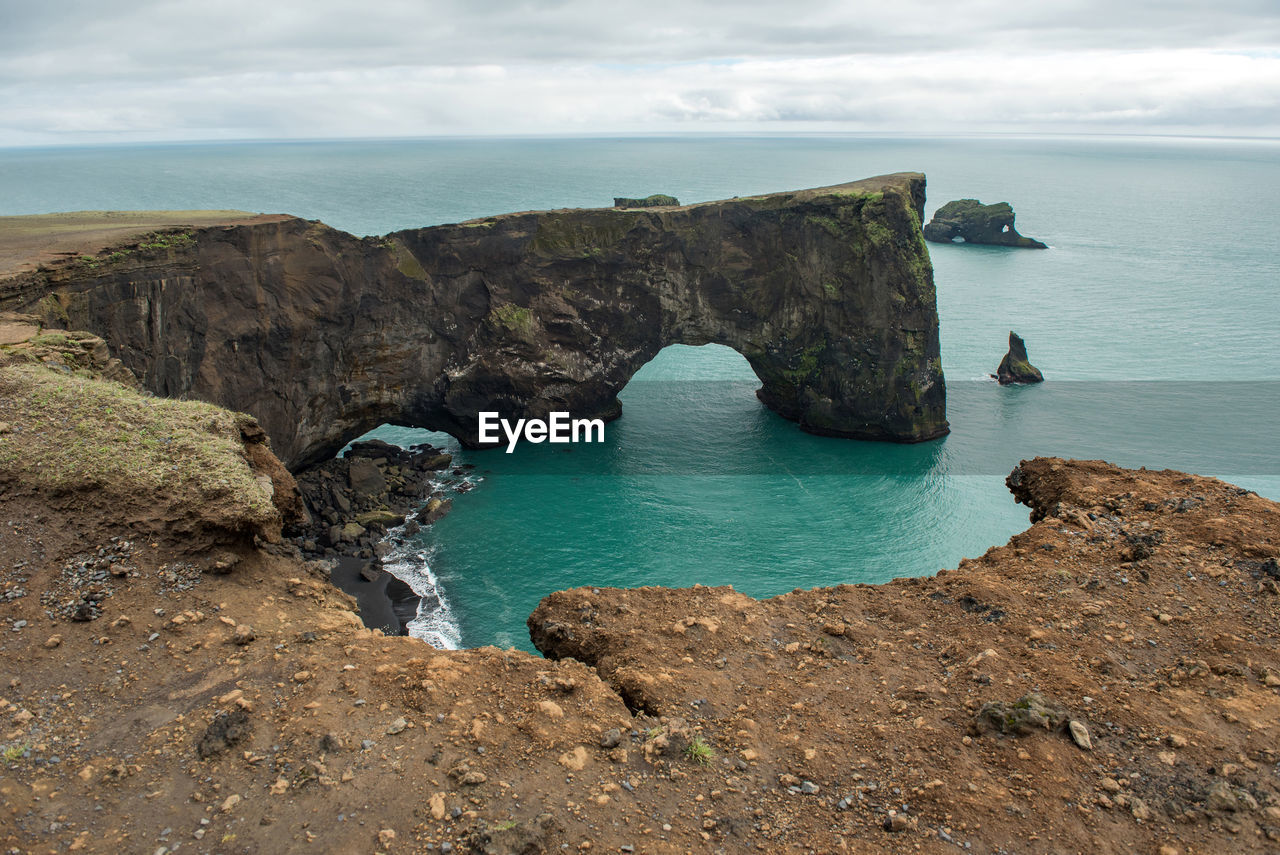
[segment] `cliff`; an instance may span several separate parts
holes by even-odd
[[[924,177],[905,173],[826,188],[678,207],[574,210],[522,213],[360,239],[315,222],[286,218],[224,226],[161,230],[104,251],[44,266],[0,281],[0,308],[36,312],[50,324],[91,331],[105,339],[146,388],[166,397],[196,397],[256,416],[291,469],[327,458],[350,439],[384,422],[443,430],[474,446],[479,410],[496,410],[513,419],[567,409],[576,417],[617,417],[617,394],[640,367],[668,344],[724,343],[743,354],[763,383],[758,395],[769,407],[811,432],[868,439],[918,442],[947,432],[932,270],[921,235]]]

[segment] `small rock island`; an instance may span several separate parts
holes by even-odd
[[[614,197],[614,208],[645,208],[650,207],[679,206],[678,198],[665,194],[653,194],[643,198]]]
[[[984,205],[977,199],[962,199],[949,202],[936,211],[932,219],[923,229],[925,239],[932,242],[949,243],[959,239],[966,243],[1006,246],[1037,249],[1047,248],[1046,244],[1018,233],[1014,226],[1015,214],[1010,204],[1006,202]]]
[[[1010,330],[1009,339],[1009,348],[999,365],[995,377],[1001,385],[1038,383],[1044,380],[1042,373],[1028,361],[1028,357],[1024,340],[1014,332]]]

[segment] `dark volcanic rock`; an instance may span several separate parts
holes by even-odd
[[[170,397],[196,397],[257,416],[277,453],[293,471],[331,457],[344,443],[385,422],[447,431],[469,446],[478,444],[478,412],[495,411],[512,420],[568,410],[574,418],[616,418],[622,411],[616,396],[636,371],[667,345],[720,343],[740,351],[763,383],[758,395],[767,406],[813,433],[911,443],[948,432],[932,270],[920,228],[926,182],[920,174],[902,173],[838,186],[678,207],[575,210],[519,213],[362,239],[315,222],[293,219],[190,230],[191,239],[159,253],[122,250],[98,265],[63,263],[1,283],[0,307],[41,311],[51,325],[87,329],[103,337],[148,390]]]
[[[404,634],[408,622],[416,615],[419,599],[408,586],[385,571],[382,562],[400,541],[420,531],[420,523],[406,520],[414,512],[429,513],[422,505],[427,498],[463,486],[466,469],[448,472],[453,457],[428,444],[405,449],[377,440],[353,443],[344,457],[331,459],[300,473],[296,482],[311,523],[294,528],[290,533],[306,557],[333,560],[332,581],[359,601],[361,617],[368,627],[380,629],[389,634]],[[387,531],[405,523],[405,529],[386,540]],[[431,499],[439,507],[441,498]]]
[[[357,497],[366,497],[375,496],[385,491],[386,484],[384,475],[374,462],[368,458],[356,457],[351,460],[348,471],[348,475],[350,486]]]
[[[642,198],[614,197],[614,207],[623,208],[635,208],[669,206],[679,206],[679,201],[675,197],[662,194],[655,194]]]
[[[1045,244],[1031,238],[1020,235],[1014,227],[1015,215],[1011,206],[1006,201],[986,206],[976,199],[964,199],[949,202],[940,208],[923,230],[925,239],[933,242],[948,243],[958,239],[968,243],[996,245],[1029,248],[1048,248]]]
[[[1039,370],[1029,363],[1024,340],[1011,330],[1009,337],[1009,349],[999,365],[995,376],[1001,385],[1038,383],[1043,381],[1043,376]]]
[[[249,718],[243,709],[236,709],[229,712],[219,712],[209,725],[196,746],[198,757],[207,758],[222,753],[242,741],[250,735],[251,729]]]

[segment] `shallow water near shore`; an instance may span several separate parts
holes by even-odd
[[[1216,475],[1280,499],[1278,454],[1280,263],[1273,244],[1280,204],[1280,143],[1152,139],[890,139],[867,137],[808,137],[299,143],[0,150],[0,214],[86,209],[229,208],[290,212],[364,235],[520,209],[607,205],[613,195],[673,194],[688,202],[831,184],[891,171],[925,171],[930,181],[927,214],[954,197],[1012,202],[1020,231],[1051,244],[1045,252],[932,244],[953,434],[920,446],[895,446],[807,436],[760,405],[746,360],[724,347],[670,347],[644,368],[621,395],[625,411],[599,446],[523,446],[515,452],[461,452],[460,459],[477,464],[480,487],[456,498],[453,512],[421,534],[412,549],[428,563],[394,565],[417,587],[429,575],[449,609],[426,617],[418,631],[443,645],[529,645],[524,619],[544,594],[574,585],[729,584],[758,597],[808,587],[930,573],[1003,542],[1026,525],[1026,509],[1014,504],[1002,481],[1020,457],[1061,454]],[[1019,331],[1049,382],[1034,388],[1001,388],[983,379],[1000,360],[1010,328]],[[405,444],[442,437],[388,426],[376,435]]]

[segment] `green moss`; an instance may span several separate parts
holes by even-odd
[[[878,247],[888,247],[893,245],[895,236],[892,230],[878,222],[872,221],[863,223],[863,228],[865,233],[872,244]]]
[[[804,218],[806,223],[817,227],[826,232],[833,237],[840,238],[845,234],[844,230],[841,226],[834,218],[823,215],[808,215]]]
[[[641,215],[602,211],[598,212],[574,212],[563,214],[544,214],[539,216],[536,232],[530,243],[531,249],[544,255],[578,259],[599,257],[594,253],[603,254],[620,243]]]
[[[144,489],[173,494],[184,492],[208,501],[228,498],[260,520],[273,513],[270,489],[259,483],[244,456],[239,420],[249,418],[208,404],[146,397],[118,383],[81,377],[34,365],[10,365],[0,370],[0,399],[6,400],[5,419],[14,429],[0,437],[0,477],[61,491],[102,487],[133,495]]]
[[[530,309],[507,302],[496,307],[491,311],[489,316],[495,324],[505,328],[510,331],[525,334],[531,332],[533,327],[533,315]]]
[[[37,315],[46,323],[61,323],[69,326],[69,318],[67,310],[59,296],[54,293],[50,293],[40,300],[37,307]]]
[[[397,258],[397,271],[410,278],[421,281],[425,281],[429,278],[426,270],[413,253],[408,248],[396,243],[393,248]]]
[[[840,291],[838,284],[832,281],[825,281],[822,286],[825,293],[831,297],[839,297]]]
[[[792,367],[784,369],[780,372],[783,377],[794,384],[799,384],[803,381],[817,374],[820,361],[820,357],[826,347],[825,342],[811,346],[801,351],[791,362]]]

